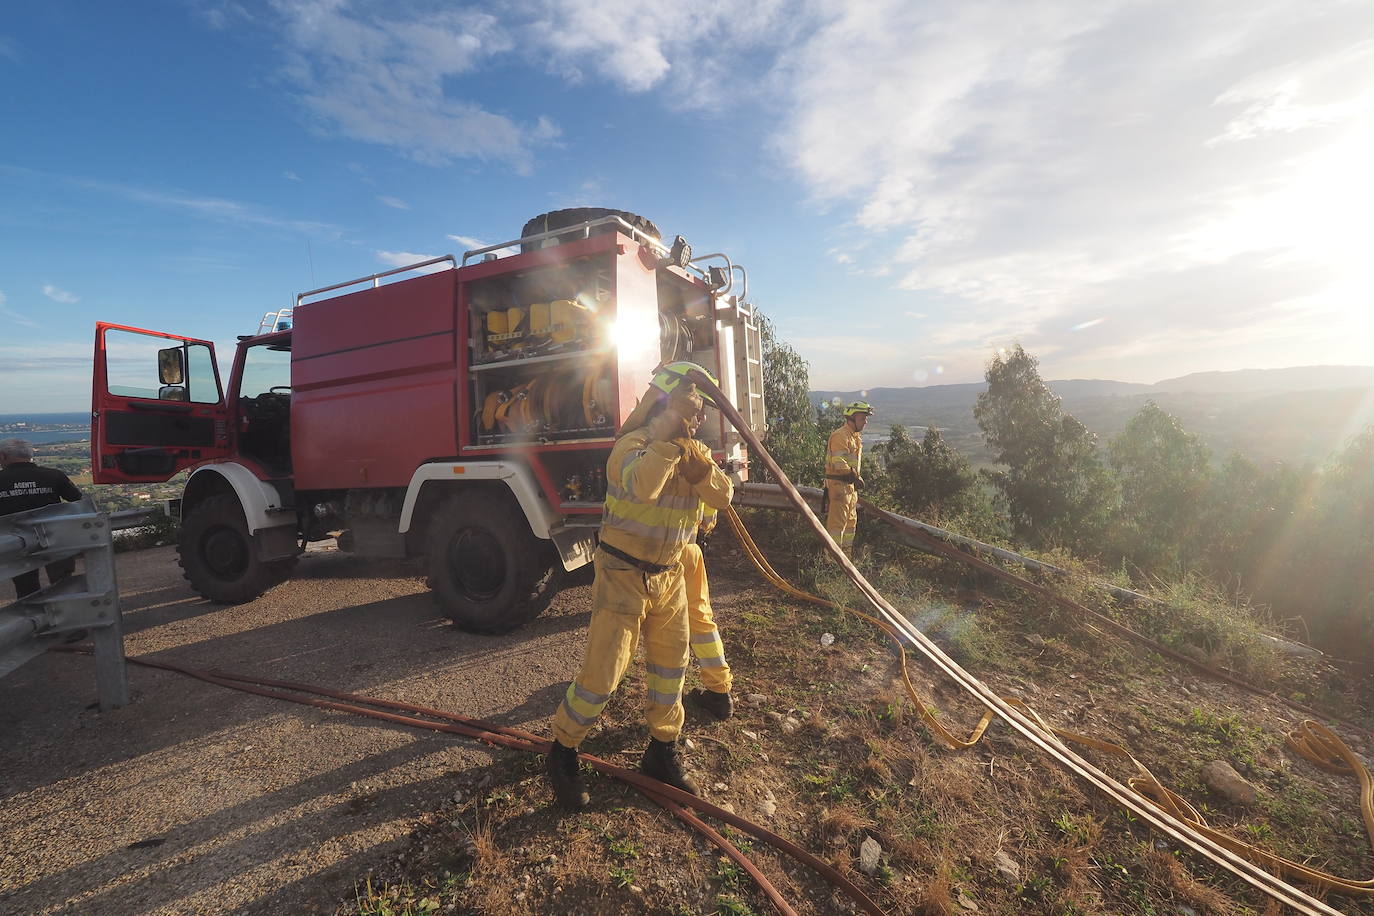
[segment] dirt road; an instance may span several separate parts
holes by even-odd
[[[417,813],[476,783],[496,753],[456,737],[430,734],[230,691],[170,673],[130,666],[131,705],[103,715],[95,710],[94,664],[89,657],[48,654],[0,681],[0,912],[156,914],[331,911],[359,874],[399,845]],[[172,547],[119,555],[127,654],[292,680],[452,710],[540,731],[581,657],[590,588],[567,588],[540,619],[509,637],[482,637],[460,632],[439,615],[416,567],[361,562],[331,550],[308,553],[294,578],[247,605],[215,606],[196,597],[181,578]]]

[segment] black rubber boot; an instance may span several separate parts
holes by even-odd
[[[733,703],[731,694],[712,691],[702,688],[694,688],[685,696],[688,702],[718,720],[724,720],[730,718],[733,713]]]
[[[642,757],[640,769],[645,775],[690,794],[700,796],[700,790],[693,780],[683,770],[676,742],[664,742],[651,738],[648,746]]]
[[[555,739],[546,761],[546,771],[557,802],[567,809],[580,810],[588,806],[589,798],[579,771],[578,755],[576,749],[565,747]]]

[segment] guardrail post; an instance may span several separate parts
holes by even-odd
[[[111,524],[108,515],[98,511],[90,498],[0,517],[0,583],[14,576],[60,561],[82,558],[82,571],[0,608],[0,677],[83,629],[93,637],[100,708],[106,710],[128,705],[129,697],[122,638],[122,620],[116,580]]]

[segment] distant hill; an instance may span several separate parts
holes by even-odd
[[[1098,435],[1101,444],[1119,433],[1139,409],[1150,401],[1179,419],[1184,428],[1199,435],[1218,461],[1237,451],[1258,462],[1279,461],[1297,465],[1321,462],[1344,445],[1345,440],[1374,422],[1374,367],[1317,366],[1284,369],[1197,373],[1151,385],[1092,379],[1052,380],[1046,383],[1062,400],[1062,406]],[[812,391],[811,402],[867,400],[877,411],[866,432],[874,438],[884,437],[893,423],[905,426],[919,436],[927,425],[936,425],[952,445],[978,464],[992,460],[973,415],[973,407],[986,382],[906,388],[879,388],[860,391]]]
[[[1345,388],[1374,387],[1374,367],[1358,366],[1309,366],[1264,370],[1243,370],[1224,372],[1200,372],[1158,382],[1153,388],[1165,391],[1209,392],[1264,392],[1329,390]]]

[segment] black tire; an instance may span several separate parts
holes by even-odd
[[[178,546],[179,563],[193,590],[210,601],[227,604],[238,604],[253,600],[289,576],[294,566],[294,558],[265,562],[259,559],[253,537],[249,534],[244,514],[236,496],[222,494],[208,497],[195,505],[182,521]]]
[[[630,225],[656,238],[662,237],[658,228],[653,222],[642,216],[626,211],[604,208],[585,207],[552,211],[533,218],[526,223],[521,232],[522,237],[573,226],[589,221],[609,216],[619,216]],[[568,238],[559,237],[560,242],[575,240],[577,236],[571,234]],[[534,246],[524,245],[521,252],[532,250]],[[602,227],[599,232],[610,232],[613,227]]]
[[[561,585],[564,568],[552,543],[534,536],[516,502],[503,492],[486,490],[473,490],[448,497],[437,509],[429,527],[427,554],[430,587],[434,590],[437,603],[460,629],[483,634],[506,633],[534,619],[548,606]]]

